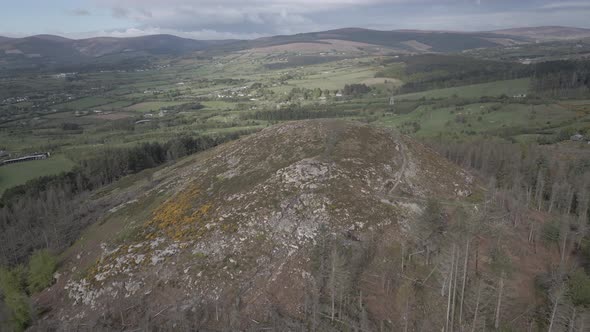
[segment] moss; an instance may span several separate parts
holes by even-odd
[[[193,253],[193,257],[196,259],[205,259],[209,256],[207,254],[199,252],[195,252],[197,253]]]
[[[477,190],[472,193],[472,194],[465,198],[466,202],[474,204],[479,204],[484,202],[485,198],[484,192],[481,190]]]

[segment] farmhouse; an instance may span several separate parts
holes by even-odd
[[[0,163],[0,166],[5,165],[23,162],[37,160],[42,160],[46,159],[50,157],[50,153],[48,152],[44,152],[46,153],[39,153],[28,155],[21,157],[10,159],[5,160]]]

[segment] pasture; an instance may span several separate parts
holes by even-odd
[[[446,98],[454,96],[462,98],[477,98],[487,96],[498,96],[505,95],[510,97],[517,95],[527,94],[529,91],[530,80],[527,78],[522,79],[499,81],[456,87],[432,90],[421,92],[397,95],[395,98],[413,100],[424,98]]]
[[[62,172],[70,170],[74,166],[74,162],[73,162],[62,155],[56,155],[44,160],[37,160],[2,166],[0,166],[0,195],[8,188],[22,184],[37,177],[58,174]]]

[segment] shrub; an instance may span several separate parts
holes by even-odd
[[[547,243],[558,243],[560,235],[560,226],[558,222],[553,221],[551,222],[545,223],[542,227],[542,236],[543,240]]]
[[[436,199],[430,198],[427,202],[426,206],[421,216],[421,220],[430,226],[433,226],[440,232],[444,231],[445,225],[442,213],[443,213],[442,206]]]
[[[9,270],[0,266],[0,291],[4,294],[15,292],[19,292],[23,291],[23,284],[21,280],[19,280],[19,274],[16,270]]]
[[[8,321],[10,327],[14,330],[19,331],[23,331],[28,326],[31,321],[31,314],[32,310],[27,296],[22,293],[12,292],[4,295],[4,301],[6,306],[9,310],[10,314],[10,318]]]
[[[569,295],[571,299],[573,304],[577,306],[590,307],[590,278],[582,269],[578,269],[571,275],[568,283],[569,289]]]
[[[27,327],[31,320],[31,307],[24,291],[24,269],[21,265],[11,270],[0,268],[0,293],[1,295],[8,314],[8,319],[4,322],[0,322],[1,323],[8,323],[7,326],[0,325],[0,327],[5,327],[10,330],[21,331]]]
[[[495,273],[500,274],[506,273],[507,274],[511,274],[513,269],[513,265],[509,256],[500,246],[496,246],[492,248],[490,254],[491,260],[490,265],[491,263],[491,268]]]
[[[34,252],[29,261],[27,280],[28,288],[31,293],[39,292],[52,284],[53,276],[57,266],[57,259],[47,250],[39,250]]]

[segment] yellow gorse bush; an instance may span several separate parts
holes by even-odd
[[[153,232],[148,233],[148,238],[152,238],[156,237],[158,233],[163,233],[175,240],[182,240],[193,236],[202,234],[204,231],[204,222],[212,208],[212,204],[204,204],[195,209],[192,203],[199,197],[200,191],[196,185],[191,185],[155,210],[153,218],[148,222],[148,226],[152,227]]]

